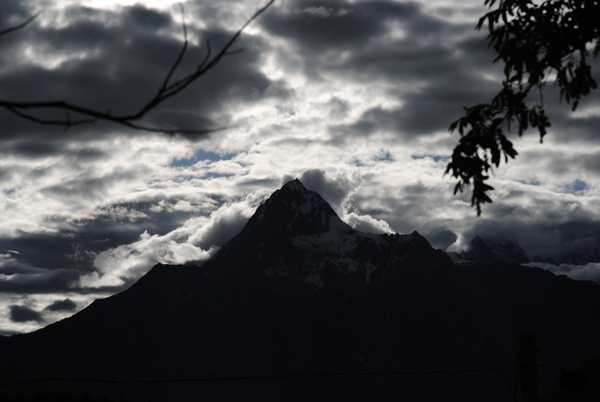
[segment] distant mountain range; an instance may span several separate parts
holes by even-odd
[[[9,395],[43,389],[126,397],[138,401],[246,400],[353,401],[421,400],[426,401],[507,401],[513,398],[515,358],[519,329],[534,329],[539,347],[540,377],[553,376],[543,384],[547,385],[565,368],[572,368],[600,354],[600,286],[590,282],[576,281],[541,270],[503,262],[460,264],[441,251],[434,249],[420,233],[381,235],[358,232],[343,222],[321,196],[293,180],[278,190],[257,210],[240,233],[227,242],[212,259],[199,266],[156,266],[127,291],[96,302],[73,316],[32,333],[0,339],[0,392]],[[485,246],[494,252],[518,258],[519,248]],[[27,382],[42,377],[49,380]],[[447,368],[442,374],[433,369]]]
[[[493,262],[499,261],[520,264],[528,263],[532,261],[518,242],[508,241],[509,240],[493,241],[476,235],[471,241],[469,249],[460,253],[460,257],[466,260],[472,261]]]
[[[592,249],[574,251],[551,257],[530,257],[517,241],[505,240],[495,240],[477,235],[472,239],[468,249],[459,253],[453,252],[450,256],[456,259],[458,257],[464,260],[471,261],[478,261],[493,262],[497,261],[521,264],[532,262],[541,262],[554,265],[566,264],[577,265],[586,265],[590,263],[596,263],[600,262],[600,247]]]
[[[575,265],[586,265],[590,263],[596,263],[600,262],[600,248],[595,248],[591,249],[585,249],[566,253],[556,257],[537,257],[533,258],[533,261],[546,263],[554,265],[566,264]]]

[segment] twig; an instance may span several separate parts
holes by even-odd
[[[0,31],[0,36],[2,36],[11,32],[17,31],[17,30],[21,29],[36,19],[41,13],[41,10],[34,15],[29,18],[20,24]]]
[[[174,74],[179,67],[188,49],[187,27],[185,21],[184,11],[182,5],[182,22],[184,41],[182,48],[173,64],[164,79],[155,96],[151,99],[135,113],[127,115],[113,115],[108,112],[101,112],[63,101],[23,102],[16,102],[0,99],[0,107],[8,110],[21,118],[43,125],[57,125],[67,128],[78,125],[91,124],[99,120],[107,121],[138,130],[169,134],[207,134],[225,130],[231,127],[224,127],[199,130],[173,129],[147,126],[134,123],[166,100],[182,91],[196,80],[218,64],[223,57],[239,53],[241,49],[229,51],[234,42],[248,25],[268,8],[275,0],[270,0],[267,4],[257,11],[229,40],[215,56],[211,58],[212,50],[208,38],[206,42],[207,50],[205,57],[197,66],[196,71],[172,83],[170,82]],[[77,113],[89,118],[57,120],[42,118],[24,112],[24,110],[39,110],[42,109],[60,109]],[[35,19],[40,14],[38,13],[18,26],[12,27],[0,32],[0,36],[22,28]]]

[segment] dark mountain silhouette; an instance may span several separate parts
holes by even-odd
[[[529,263],[531,260],[525,251],[517,241],[501,240],[496,241],[482,237],[478,235],[472,239],[468,250],[460,253],[460,257],[466,260],[472,261],[489,262],[496,262],[496,261],[520,264]]]
[[[260,206],[241,232],[201,267],[157,265],[127,291],[96,302],[75,315],[33,333],[9,337],[0,341],[0,378],[4,383],[37,377],[116,378],[152,378],[161,379],[239,374],[339,371],[355,372],[375,369],[457,367],[504,364],[506,374],[513,376],[519,329],[535,329],[540,352],[537,359],[550,365],[539,368],[540,376],[556,374],[556,367],[576,367],[589,358],[600,356],[600,287],[592,282],[574,281],[539,269],[498,262],[488,263],[454,264],[447,254],[434,248],[417,232],[407,235],[377,235],[361,233],[346,225],[317,193],[306,190],[297,179],[285,185]],[[163,383],[140,385],[54,381],[5,387],[0,392],[11,393],[25,392],[40,388],[76,393],[91,389],[93,395],[125,396],[139,401],[238,400],[390,400],[511,401],[513,379],[498,371],[481,372],[461,371],[412,377],[393,375],[302,376],[293,378]]]

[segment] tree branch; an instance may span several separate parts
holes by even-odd
[[[11,32],[13,32],[23,28],[27,25],[29,24],[37,18],[41,13],[41,10],[34,15],[29,18],[20,24],[0,31],[0,37]]]
[[[182,21],[184,40],[181,51],[165,77],[155,96],[144,105],[135,113],[126,115],[114,115],[109,112],[102,112],[63,101],[17,102],[0,99],[0,107],[8,110],[21,118],[40,124],[47,125],[63,126],[67,129],[73,126],[93,123],[100,120],[108,121],[123,126],[137,130],[169,134],[205,134],[225,130],[230,127],[224,127],[199,130],[175,129],[145,126],[134,122],[143,118],[146,114],[171,97],[179,93],[218,64],[223,57],[238,53],[242,50],[228,52],[234,42],[248,25],[268,8],[275,0],[271,0],[257,11],[229,40],[211,59],[212,50],[210,42],[206,39],[207,53],[194,72],[172,83],[170,82],[174,74],[179,67],[188,49],[187,28],[184,17]],[[73,112],[88,117],[73,120],[69,119],[45,119],[23,111],[28,110],[37,111],[43,109],[60,109]],[[40,14],[39,13],[17,26],[0,31],[0,36],[22,28],[34,20]]]
[[[472,203],[481,215],[481,204],[493,201],[485,193],[494,189],[484,182],[489,178],[488,171],[499,166],[503,155],[506,163],[518,154],[503,132],[511,131],[511,124],[515,122],[517,134],[521,137],[528,128],[537,129],[541,143],[551,124],[544,108],[543,89],[549,76],[556,75],[555,83],[560,89],[560,98],[572,104],[572,110],[576,109],[581,98],[587,96],[597,85],[588,62],[589,52],[587,45],[597,44],[592,57],[597,57],[600,52],[600,32],[596,17],[600,12],[600,4],[595,0],[546,0],[538,4],[531,1],[509,0],[499,0],[497,9],[488,12],[479,21],[475,29],[481,29],[487,20],[489,32],[487,42],[497,53],[495,60],[504,62],[504,78],[500,92],[488,103],[465,108],[465,115],[451,124],[449,128],[450,132],[458,131],[461,137],[453,152],[452,160],[447,166],[446,172],[459,179],[454,190],[462,192],[465,185],[473,184]],[[539,93],[539,102],[530,107],[527,101],[530,93]],[[485,0],[485,4],[491,8],[497,0]]]

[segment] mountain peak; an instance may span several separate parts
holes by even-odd
[[[298,178],[295,179],[288,182],[282,186],[281,190],[295,191],[303,193],[309,192],[300,181]]]
[[[287,183],[273,193],[269,199],[257,209],[256,213],[251,217],[243,231],[248,232],[260,226],[276,232],[285,232],[297,235],[312,233],[321,233],[329,230],[332,219],[341,221],[329,204],[316,192],[307,190],[299,180],[295,179]]]
[[[531,262],[531,260],[518,241],[502,240],[493,240],[476,235],[471,241],[469,249],[461,254],[462,258],[472,261],[482,261],[493,262],[498,261],[521,264]]]
[[[485,241],[480,235],[476,235],[471,241],[471,245],[472,244],[483,242],[485,243]]]

